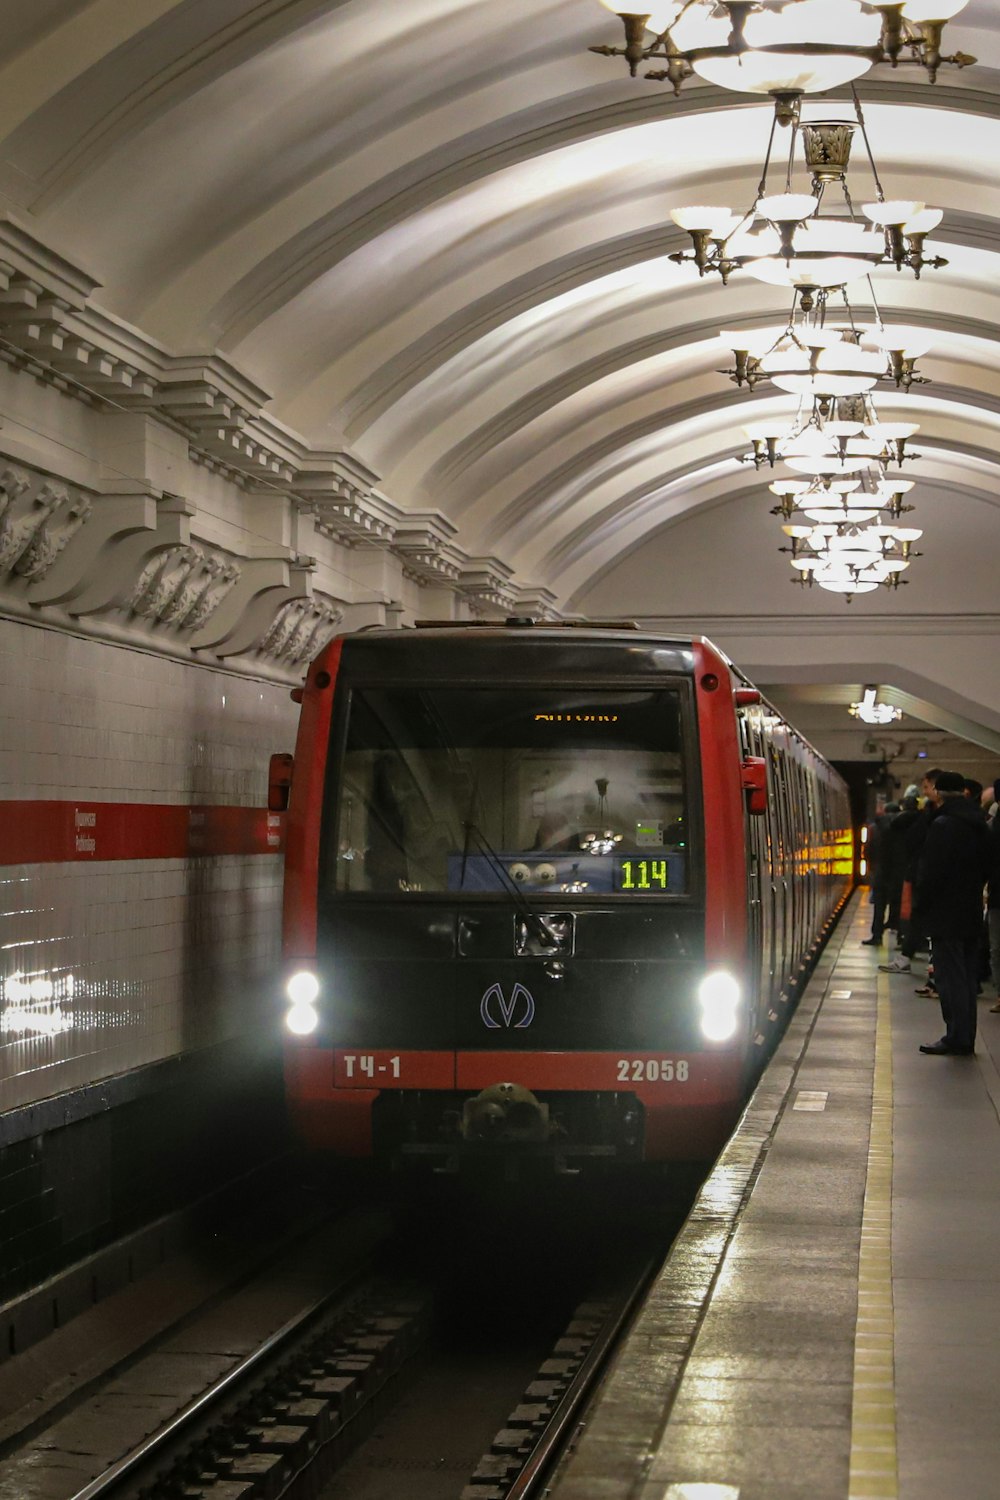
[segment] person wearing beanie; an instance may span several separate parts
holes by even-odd
[[[983,890],[991,868],[991,838],[980,808],[965,796],[965,780],[958,772],[942,771],[935,782],[939,811],[926,832],[914,893],[915,925],[931,938],[935,979],[946,1031],[938,1042],[921,1045],[920,1052],[932,1055],[971,1056],[975,1050],[979,956],[982,928]]]

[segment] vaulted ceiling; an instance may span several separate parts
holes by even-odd
[[[0,195],[11,218],[101,282],[94,301],[176,352],[218,350],[271,394],[271,414],[316,447],[345,449],[370,468],[397,506],[444,511],[468,552],[499,555],[522,577],[551,588],[563,609],[735,622],[807,620],[791,647],[846,619],[841,599],[792,589],[764,475],[741,463],[743,422],[789,406],[789,398],[739,391],[720,374],[719,328],[785,320],[787,293],[737,276],[727,289],[666,258],[688,242],[668,216],[682,202],[751,202],[771,124],[768,103],[694,81],[679,97],[587,48],[619,40],[620,24],[593,0],[5,0],[0,49]],[[1000,5],[974,0],[948,28],[947,43],[980,59],[929,84],[921,68],[875,69],[857,85],[888,196],[916,196],[946,211],[937,240],[950,265],[920,278],[888,269],[877,274],[883,316],[932,329],[936,345],[922,363],[933,384],[880,396],[880,415],[921,422],[920,512],[925,554],[906,589],[850,607],[879,633],[874,649],[858,630],[830,662],[814,652],[819,675],[871,681],[870,661],[925,698],[948,674],[893,648],[895,622],[946,618],[953,633],[974,616],[985,662],[995,617],[1000,379],[995,356],[1000,300]],[[1000,735],[1000,696],[969,667],[952,704]],[[793,649],[762,646],[744,631],[760,666],[801,661]],[[807,107],[816,117],[849,107],[844,90]]]

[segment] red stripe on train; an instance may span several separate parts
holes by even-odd
[[[416,1051],[354,1048],[334,1050],[331,1083],[334,1089],[425,1089],[478,1091],[505,1080],[538,1091],[632,1092],[648,1105],[665,1104],[682,1107],[686,1100],[702,1104],[732,1098],[739,1084],[741,1058],[731,1050],[688,1054],[657,1052],[478,1052]]]
[[[42,800],[0,801],[0,865],[123,860],[178,859],[209,856],[278,854],[283,851],[285,817],[262,808]]]

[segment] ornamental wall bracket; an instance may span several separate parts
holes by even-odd
[[[202,544],[182,543],[158,554],[147,564],[128,603],[130,616],[139,616],[153,624],[165,626],[176,631],[197,631],[204,628],[240,579],[242,568],[232,556]]]
[[[315,559],[287,553],[283,555],[247,559],[242,562],[240,577],[223,601],[212,620],[191,639],[191,648],[225,658],[259,651],[283,606],[298,600],[311,600],[313,592],[313,577],[316,567]]]
[[[91,520],[81,533],[81,542],[88,541],[87,568],[72,593],[59,599],[69,613],[77,618],[115,609],[122,610],[131,619],[136,614],[131,605],[136,589],[152,560],[169,550],[190,545],[192,519],[196,509],[181,496],[167,495],[156,498],[145,495],[113,495],[98,497]],[[91,524],[103,522],[94,535],[87,537]]]
[[[89,517],[92,507],[91,497],[78,488],[66,485],[36,471],[8,463],[0,469],[0,579],[14,585],[22,582],[28,589],[46,578],[61,554]]]
[[[280,607],[271,626],[260,643],[256,652],[292,667],[298,667],[313,660],[333,636],[344,619],[344,609],[329,596],[317,594],[312,597],[288,601]]]

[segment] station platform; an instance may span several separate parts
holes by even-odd
[[[569,1459],[551,1491],[556,1500],[993,1500],[1000,1494],[1000,1059],[1000,1014],[990,1014],[994,987],[984,984],[975,1057],[923,1056],[919,1044],[938,1040],[943,1030],[938,1001],[916,996],[927,966],[917,959],[909,976],[879,972],[892,948],[861,946],[871,927],[867,892],[855,893],[826,948],[739,1127],[706,1183]]]

